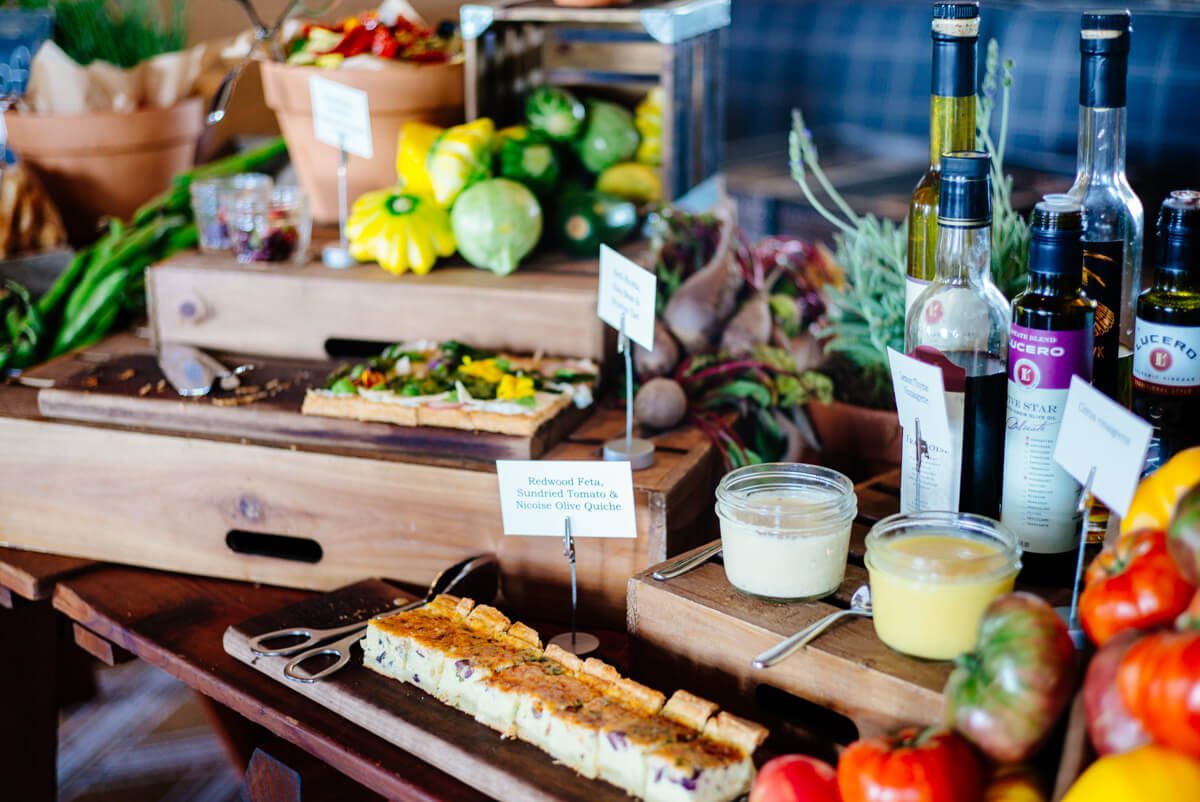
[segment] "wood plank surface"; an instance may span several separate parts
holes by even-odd
[[[532,745],[513,739],[504,739],[471,717],[444,704],[411,685],[386,678],[362,667],[358,646],[352,664],[326,681],[307,684],[289,682],[281,673],[288,659],[254,656],[247,641],[257,634],[302,623],[323,627],[340,626],[392,607],[398,595],[395,588],[377,581],[365,581],[248,621],[227,629],[223,642],[226,652],[288,688],[437,767],[487,795],[506,802],[563,802],[585,798],[594,802],[617,802],[628,798],[624,792],[604,782],[585,779]]]
[[[484,802],[487,797],[371,733],[285,687],[226,654],[221,646],[223,634],[230,626],[314,596],[308,592],[116,566],[103,566],[60,583],[54,593],[54,607],[73,621],[183,681],[191,687],[312,754],[378,794],[399,802]]]
[[[76,373],[38,392],[38,409],[44,417],[112,425],[137,426],[166,431],[250,439],[265,443],[334,447],[347,453],[389,453],[418,456],[423,460],[446,460],[492,462],[498,459],[537,459],[589,414],[571,405],[528,437],[434,427],[416,427],[300,414],[307,388],[320,385],[336,364],[328,361],[301,361],[218,355],[225,366],[253,366],[242,378],[242,386],[233,391],[214,390],[208,397],[181,397],[166,381],[148,342],[130,351],[107,348],[107,361],[82,366]]]
[[[0,585],[27,600],[37,600],[49,597],[57,581],[97,565],[92,560],[0,547]]]

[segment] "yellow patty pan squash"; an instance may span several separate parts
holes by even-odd
[[[350,254],[360,261],[377,261],[382,268],[393,274],[402,274],[409,270],[419,274],[429,273],[439,257],[454,255],[456,247],[448,213],[430,198],[395,187],[367,192],[356,200],[346,225]]]
[[[495,130],[493,120],[486,118],[480,118],[469,123],[452,127],[441,133],[431,147],[427,159],[427,170],[436,202],[444,208],[449,208],[463,190],[475,182],[488,178],[491,173],[492,141]]]
[[[398,179],[406,192],[419,195],[432,195],[433,189],[426,167],[428,155],[434,143],[444,130],[440,127],[420,122],[407,122],[402,126],[399,136],[396,167]]]

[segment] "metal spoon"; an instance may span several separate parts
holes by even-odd
[[[284,61],[284,55],[276,38],[283,25],[296,9],[300,0],[291,0],[272,26],[268,28],[249,0],[235,0],[245,11],[254,30],[254,40],[249,50],[240,62],[233,67],[223,78],[212,99],[206,119],[206,125],[211,126],[220,122],[224,117],[238,79],[249,64],[253,54],[264,42],[268,46],[272,59],[276,61]]]
[[[303,682],[312,682],[327,676],[341,669],[350,659],[351,647],[361,636],[370,620],[413,609],[426,604],[439,594],[453,590],[462,591],[469,588],[473,598],[483,601],[493,600],[499,589],[499,564],[495,554],[485,553],[468,558],[442,571],[435,579],[422,599],[385,611],[369,618],[339,627],[326,629],[299,627],[276,630],[257,636],[248,642],[253,653],[264,656],[296,656],[285,667],[285,676]],[[297,673],[297,666],[319,655],[332,655],[338,657],[333,664],[318,673]],[[302,638],[299,642],[278,648],[270,648],[268,642],[284,638]]]
[[[836,622],[846,617],[855,616],[871,617],[872,613],[871,595],[868,585],[861,585],[853,594],[850,608],[832,613],[817,621],[785,639],[775,646],[758,655],[752,662],[753,668],[762,669],[775,665],[814,639]]]
[[[663,581],[677,577],[694,569],[720,554],[722,550],[721,542],[717,541],[692,555],[669,564],[654,572],[651,576],[658,581]]]

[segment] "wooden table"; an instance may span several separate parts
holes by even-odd
[[[74,625],[77,643],[98,656],[128,653],[170,673],[204,696],[300,748],[381,797],[393,800],[473,802],[487,797],[225,654],[221,637],[228,626],[309,597],[311,592],[83,561],[0,548],[0,598],[41,594],[39,598],[0,612],[0,652],[8,658],[0,672],[0,709],[5,709],[7,726],[0,728],[0,776],[17,779],[21,802],[48,802],[54,798],[57,709],[53,678],[56,622],[55,610]],[[626,661],[624,637],[602,632],[602,656],[619,665]],[[365,799],[366,789],[359,794],[340,798]]]

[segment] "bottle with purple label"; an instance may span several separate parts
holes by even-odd
[[[1036,206],[1032,216],[1028,287],[1013,300],[1008,359],[1008,388],[1002,499],[1002,522],[1015,532],[1027,557],[1026,566],[1047,581],[1070,583],[1080,523],[1076,508],[1081,486],[1052,459],[1072,376],[1078,375],[1091,382],[1096,302],[1086,297],[1081,288],[1083,254],[1081,206],[1067,195],[1048,195]]]

